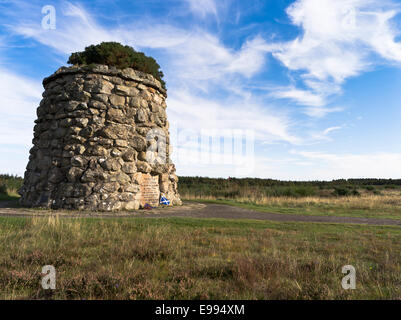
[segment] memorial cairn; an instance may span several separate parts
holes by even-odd
[[[170,156],[169,126],[166,115],[166,92],[163,82],[150,74],[131,68],[119,68],[113,65],[95,64],[89,62],[61,68],[43,81],[44,89],[43,98],[38,108],[33,143],[24,179],[24,184],[20,191],[22,205],[27,206],[57,209],[98,210],[102,211],[129,210],[155,207],[161,205],[180,205],[181,201],[177,189],[178,178],[175,173],[175,166],[171,163]],[[88,50],[106,45],[106,49],[110,47],[110,43],[103,44],[86,48],[79,58]],[[142,59],[150,59],[129,47],[118,45],[127,50],[140,54]],[[111,42],[112,49],[117,45]]]

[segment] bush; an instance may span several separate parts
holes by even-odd
[[[280,196],[288,197],[292,197],[297,198],[301,197],[314,196],[316,193],[315,188],[311,187],[307,187],[301,186],[298,187],[292,186],[285,187],[281,186],[277,186],[273,187],[269,187],[264,190],[264,192],[265,196],[272,197],[270,196],[277,197],[282,197]]]
[[[7,195],[8,193],[6,185],[2,184],[0,184],[0,195]]]
[[[351,191],[351,194],[354,196],[361,196],[360,192],[356,189],[355,189]]]
[[[315,189],[311,187],[296,187],[294,191],[297,197],[302,197],[315,196],[316,194]]]
[[[334,195],[339,196],[349,196],[351,193],[349,189],[348,188],[340,187],[335,187],[333,193]]]
[[[361,195],[359,191],[356,189],[351,189],[348,187],[335,187],[334,190],[333,195],[338,196],[359,196]]]
[[[4,174],[0,174],[0,194],[6,195],[17,194],[17,190],[22,187],[23,183],[23,178],[17,176]]]
[[[93,45],[86,47],[84,51],[72,53],[68,61],[69,64],[78,65],[103,64],[110,66],[114,66],[120,69],[130,68],[150,74],[160,81],[164,89],[165,87],[165,83],[162,78],[164,76],[157,61],[151,57],[146,56],[144,53],[135,51],[131,46],[123,46],[122,44],[115,42],[103,42],[98,45]]]
[[[397,189],[397,186],[395,185],[385,185],[384,188],[387,189]]]

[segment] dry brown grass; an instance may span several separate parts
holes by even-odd
[[[99,219],[18,218],[0,218],[0,299],[28,299],[56,298],[63,299],[319,299],[380,298],[401,299],[401,258],[399,250],[401,243],[401,229],[394,227],[372,227],[254,221],[174,219]],[[53,292],[43,290],[40,286],[41,267],[48,264],[55,265],[57,272],[57,289]],[[347,264],[353,264],[357,270],[357,289],[352,291],[341,289],[341,267]]]
[[[239,197],[229,200],[222,200],[222,202],[236,204],[234,203],[260,206],[259,210],[264,208],[268,211],[283,213],[289,213],[350,216],[401,218],[401,193],[389,191],[380,195],[365,193],[360,196],[334,197],[321,197],[315,196],[295,198],[293,197],[269,197],[251,194],[244,197]],[[212,201],[221,200],[216,197],[210,196],[204,196],[200,197],[192,195],[183,195],[186,200],[203,200]]]

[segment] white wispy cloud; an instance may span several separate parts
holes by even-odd
[[[348,178],[383,178],[394,179],[401,178],[401,153],[395,153],[352,154],[339,154],[319,152],[301,151],[300,152],[292,151],[292,152],[275,157],[256,155],[252,160],[252,165],[249,172],[242,177],[255,176],[259,178],[270,178],[284,180],[299,180],[303,181],[312,180],[328,180]],[[178,168],[181,175],[190,175],[194,167],[199,174],[204,176],[223,177],[233,176],[233,166],[223,165],[203,165],[196,161],[194,165],[180,165]]]
[[[217,16],[218,12],[217,5],[215,1],[216,0],[185,0],[185,1],[189,6],[190,10],[196,15],[203,17],[204,17],[210,14]]]
[[[272,44],[266,48],[287,68],[300,73],[300,80],[309,88],[302,90],[291,88],[276,95],[279,97],[289,98],[301,104],[312,106],[321,106],[327,104],[327,97],[341,92],[340,86],[346,79],[355,76],[372,68],[379,63],[386,62],[401,64],[401,43],[395,40],[400,33],[392,24],[391,19],[399,12],[399,8],[392,1],[372,0],[297,0],[286,9],[287,13],[292,23],[301,29],[301,34],[292,41]],[[377,56],[383,60],[378,62]]]
[[[324,106],[325,102],[324,98],[320,95],[307,90],[298,89],[294,87],[287,87],[285,88],[276,88],[271,94],[271,96],[282,99],[288,99],[293,101],[298,102],[303,105],[306,105],[316,107]]]
[[[312,162],[310,169],[315,170],[310,172],[315,177],[322,179],[332,179],[348,177],[361,178],[401,178],[401,153],[383,153],[361,154],[338,154],[321,152],[299,151],[293,151],[292,154],[300,156]],[[303,169],[303,174],[308,175],[307,171]]]
[[[36,115],[36,109],[41,98],[42,90],[41,83],[36,81],[14,73],[4,68],[0,68],[0,83],[0,144],[8,144],[28,146],[31,144],[32,136],[32,130],[33,120]]]
[[[339,107],[337,106],[333,107],[329,107],[325,106],[318,107],[308,106],[310,107],[305,107],[303,110],[304,113],[309,116],[315,118],[322,118],[331,113],[343,111],[344,109],[343,107]]]
[[[236,72],[246,76],[250,77],[261,70],[265,62],[265,52],[264,48],[266,44],[265,40],[258,36],[256,37],[245,42],[240,51],[234,54],[230,60],[228,65],[225,69],[229,72]]]
[[[42,92],[41,83],[23,76],[22,76],[2,67],[0,69],[0,147],[0,172],[5,173],[23,175],[24,169],[27,163],[33,135],[33,121],[36,117],[36,108],[40,102]]]
[[[259,141],[273,142],[282,141],[295,144],[299,142],[299,138],[290,133],[291,123],[289,119],[284,115],[260,105],[257,101],[251,101],[232,99],[222,102],[193,95],[188,92],[177,91],[168,98],[168,111],[169,119],[175,123],[180,123],[180,127],[190,130],[207,129],[213,129],[223,130],[225,129],[254,130],[255,134],[255,138]]]
[[[40,23],[35,19],[26,19],[26,17],[15,17],[16,22],[9,25],[10,32],[21,35],[28,38],[32,38],[41,43],[52,48],[56,51],[64,54],[82,50],[85,46],[103,41],[109,41],[113,40],[118,41],[123,41],[117,34],[114,34],[96,23],[92,17],[80,6],[65,1],[63,6],[57,7],[57,25],[56,29],[52,30],[43,29]]]
[[[326,135],[327,135],[331,132],[342,129],[342,127],[340,126],[333,126],[335,127],[330,127],[324,130],[323,134]]]

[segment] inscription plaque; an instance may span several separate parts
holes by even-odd
[[[152,206],[155,207],[159,205],[160,189],[159,190],[158,176],[153,176],[149,174],[143,174],[141,178],[140,185],[140,194],[141,192],[140,200],[140,204],[142,207],[147,203]]]

